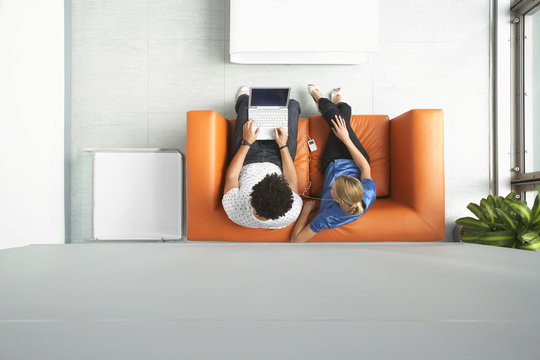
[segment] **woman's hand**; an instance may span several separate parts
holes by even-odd
[[[253,131],[254,123],[254,119],[251,119],[243,125],[243,140],[248,141],[246,142],[252,143],[256,140],[258,135],[260,131],[260,127],[255,132]]]
[[[337,138],[341,140],[346,145],[348,141],[350,141],[349,133],[346,124],[344,120],[341,116],[337,115],[334,117],[336,118],[331,120],[333,125],[332,131],[333,131]]]
[[[275,140],[279,148],[287,144],[288,134],[287,129],[283,128],[274,128]]]

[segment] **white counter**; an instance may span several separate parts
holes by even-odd
[[[0,359],[27,359],[38,353],[41,359],[355,359],[540,359],[537,337],[540,326],[540,254],[525,251],[459,243],[405,244],[235,244],[223,243],[135,244],[98,243],[73,245],[41,245],[0,251]]]

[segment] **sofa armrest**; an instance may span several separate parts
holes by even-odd
[[[443,114],[442,110],[412,110],[395,118],[390,121],[390,197],[393,201],[412,208],[424,221],[431,229],[437,239],[445,239],[444,224],[445,196],[444,177],[444,143]]]
[[[188,236],[206,223],[207,219],[221,206],[224,176],[228,165],[228,152],[229,124],[227,119],[214,111],[188,111],[187,116],[186,155],[186,172],[187,206],[189,210],[187,214],[187,228]]]

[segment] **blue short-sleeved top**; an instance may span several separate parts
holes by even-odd
[[[376,199],[376,186],[372,179],[368,178],[361,180],[364,189],[363,200],[365,207],[364,212],[359,215],[349,215],[334,201],[331,195],[331,185],[338,176],[343,175],[350,175],[360,180],[360,171],[352,159],[336,159],[328,165],[325,174],[323,187],[321,191],[321,199],[319,211],[310,223],[310,227],[313,232],[317,233],[323,229],[337,227],[351,222],[356,220],[365,213]]]

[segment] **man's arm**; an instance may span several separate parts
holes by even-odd
[[[224,194],[225,194],[232,189],[239,187],[239,176],[246,156],[249,150],[250,146],[246,145],[241,145],[231,161],[227,170],[225,178]],[[253,126],[254,120],[252,119],[244,124],[243,129],[243,140],[252,143],[256,140],[260,130],[259,127],[256,132],[253,132]]]
[[[371,174],[370,165],[367,160],[364,156],[356,147],[350,138],[345,122],[341,116],[336,115],[336,119],[331,119],[334,126],[332,130],[336,136],[342,141],[349,151],[356,165],[361,171],[361,179],[367,178],[371,178]]]
[[[224,194],[230,191],[231,189],[239,187],[239,175],[243,165],[244,160],[249,150],[249,146],[245,145],[241,145],[237,152],[231,161],[227,170],[225,179]]]
[[[283,146],[287,144],[288,135],[285,129],[281,128],[274,130],[277,146],[283,149],[280,149],[281,161],[282,159],[283,174],[290,187],[293,192],[298,194],[298,178],[295,166],[290,154],[288,147],[284,147]]]
[[[316,205],[314,200],[312,200],[305,203],[301,213],[293,229],[291,237],[291,242],[305,242],[315,235],[316,233],[311,230],[308,219],[310,213],[314,210]]]

